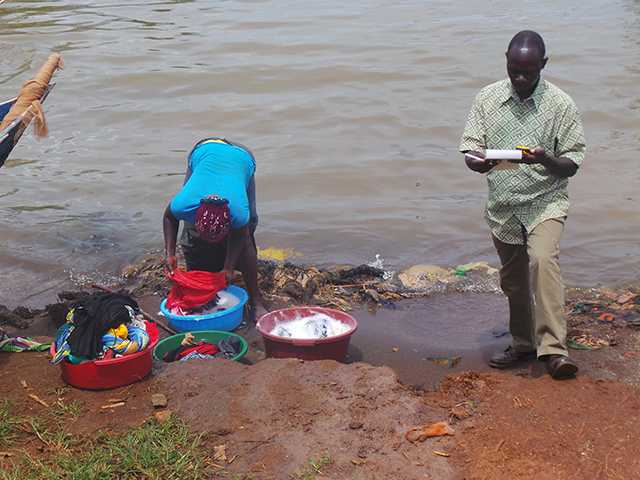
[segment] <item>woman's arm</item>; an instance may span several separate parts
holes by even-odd
[[[234,270],[235,270],[241,256],[249,245],[249,225],[244,225],[246,226],[236,229],[231,229],[231,230],[227,238],[227,249],[224,267],[224,271],[227,273],[228,277],[232,275]]]
[[[175,217],[171,211],[169,203],[165,210],[163,218],[163,230],[165,246],[165,260],[166,266],[169,271],[173,271],[177,267],[176,252],[176,244],[179,225],[179,221]]]

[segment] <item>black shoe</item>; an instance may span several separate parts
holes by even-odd
[[[578,366],[567,356],[554,354],[545,356],[548,371],[552,378],[560,380],[563,379],[574,378],[578,370]]]
[[[492,356],[488,363],[491,367],[499,369],[506,369],[535,358],[537,353],[533,351],[522,352],[516,351],[510,346],[503,352],[498,353]]]

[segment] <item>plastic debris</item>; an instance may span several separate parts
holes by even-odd
[[[449,435],[450,436],[454,435],[454,431],[446,421],[442,421],[431,424],[427,424],[420,427],[415,427],[406,432],[405,437],[406,440],[413,443],[418,442],[422,442],[429,438]]]
[[[571,336],[567,341],[567,347],[578,350],[594,350],[602,348],[610,345],[609,341],[586,334],[580,334],[582,335]]]
[[[262,260],[267,260],[279,262],[283,262],[290,258],[299,257],[303,255],[291,248],[285,248],[283,249],[275,247],[270,247],[262,249],[258,247],[258,258]]]
[[[157,422],[161,424],[162,424],[168,421],[171,417],[173,413],[171,410],[162,410],[154,412],[154,416]]]
[[[486,262],[474,262],[457,266],[454,270],[455,276],[465,276],[468,272],[476,270],[484,270],[490,275],[498,274],[498,270],[492,267]]]
[[[449,368],[453,368],[458,365],[462,358],[460,355],[454,355],[456,356],[442,357],[428,357],[427,359],[433,363],[437,365]]]

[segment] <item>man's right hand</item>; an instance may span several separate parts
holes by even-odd
[[[494,160],[486,160],[484,153],[479,152],[475,151],[470,151],[465,153],[465,162],[468,168],[479,173],[486,173],[492,169],[498,162]]]
[[[165,268],[167,272],[172,273],[177,267],[177,260],[175,255],[168,255],[165,259]]]

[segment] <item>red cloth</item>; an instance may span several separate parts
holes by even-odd
[[[216,294],[227,286],[226,277],[225,272],[212,272],[196,270],[186,271],[180,269],[176,269],[168,274],[168,278],[174,283],[167,298],[166,305],[169,309],[177,308],[190,309],[200,307],[215,298]]]
[[[179,360],[192,353],[196,352],[203,355],[207,355],[214,356],[219,352],[219,348],[214,344],[205,341],[201,341],[189,347],[186,347],[176,355],[176,360]]]

